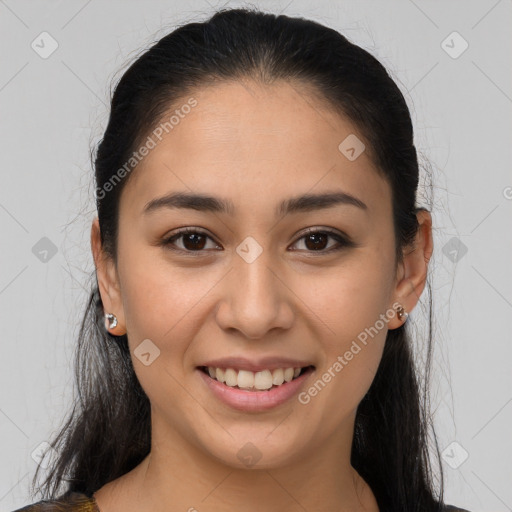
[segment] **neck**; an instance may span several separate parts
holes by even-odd
[[[97,493],[97,500],[101,512],[133,511],[144,512],[167,512],[176,510],[192,512],[215,512],[223,510],[242,510],[249,512],[265,511],[270,512],[302,512],[306,511],[325,512],[378,512],[378,507],[371,489],[350,464],[350,453],[353,427],[332,440],[325,440],[320,444],[311,443],[307,450],[302,450],[300,459],[279,465],[263,466],[264,458],[255,466],[240,469],[227,465],[207,454],[191,441],[182,437],[174,430],[170,431],[163,423],[152,421],[152,448],[147,457],[133,470],[111,484],[108,501],[103,493]]]

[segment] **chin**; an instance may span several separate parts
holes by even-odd
[[[208,452],[211,456],[223,464],[233,468],[254,470],[273,469],[291,465],[302,459],[300,446],[304,443],[290,435],[289,427],[278,433],[277,421],[272,428],[250,427],[245,430],[238,425],[236,434],[232,428],[228,430],[231,436],[225,432],[225,442],[212,446],[211,439],[209,443],[203,445],[203,449]]]

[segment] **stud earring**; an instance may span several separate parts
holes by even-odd
[[[115,315],[108,313],[107,313],[103,316],[105,316],[105,326],[107,330],[112,329],[116,327],[118,323],[117,317]]]
[[[397,308],[397,316],[399,320],[404,320],[404,322],[406,321],[409,315],[402,306],[401,306]]]

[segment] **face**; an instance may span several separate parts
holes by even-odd
[[[339,150],[340,143],[350,136],[365,140],[353,125],[296,85],[285,83],[268,86],[241,82],[217,85],[195,91],[196,106],[188,110],[138,165],[123,191],[120,204],[117,266],[101,274],[104,309],[115,313],[120,323],[113,333],[127,333],[136,375],[151,402],[153,439],[171,439],[231,466],[244,467],[244,455],[259,459],[259,467],[280,467],[303,460],[314,453],[330,454],[349,449],[356,409],[372,383],[382,355],[387,330],[402,324],[389,313],[399,297],[394,255],[391,193],[388,183],[378,175],[365,150],[355,160],[351,152]],[[213,380],[202,369],[209,364],[223,369],[231,368],[229,380],[237,377],[237,370],[244,369],[234,381],[242,388],[254,375],[258,386],[268,387],[270,379],[281,379],[278,368],[305,368],[296,380],[256,392],[234,388]],[[155,199],[175,193],[210,196],[218,200],[197,202],[193,208],[189,200],[154,203]],[[339,194],[336,198],[296,201],[300,196]],[[215,207],[226,201],[227,211]]]

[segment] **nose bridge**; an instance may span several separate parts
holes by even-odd
[[[270,305],[274,298],[276,285],[275,280],[276,279],[271,269],[276,266],[272,259],[271,251],[263,248],[259,249],[255,247],[251,241],[246,242],[242,242],[237,249],[237,257],[234,257],[234,276],[238,281],[241,292],[245,291],[245,296],[249,302],[259,301],[263,298],[267,299],[263,303]]]
[[[236,249],[236,253],[233,257],[233,270],[229,274],[229,285],[223,297],[223,302],[217,311],[219,324],[225,329],[235,328],[249,338],[263,337],[267,331],[276,327],[288,328],[291,321],[291,311],[281,282],[276,276],[279,271],[272,251],[264,248],[253,237],[247,237]]]

